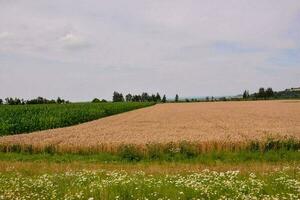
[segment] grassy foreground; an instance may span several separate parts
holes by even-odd
[[[69,126],[85,122],[120,113],[152,105],[155,103],[145,102],[126,102],[124,103],[83,103],[61,104],[52,104],[30,105],[17,105],[13,106],[9,105],[4,105],[0,106],[0,136],[4,135],[8,135],[31,132],[35,131]]]
[[[132,199],[207,199],[300,199],[300,152],[292,150],[281,149],[262,152],[258,151],[216,152],[211,152],[191,157],[186,154],[166,154],[161,157],[143,157],[139,160],[132,160],[131,155],[102,153],[94,154],[55,154],[43,153],[38,154],[22,153],[0,153],[0,199],[77,199],[100,200],[121,199],[125,200]]]
[[[138,171],[130,173],[122,170],[112,170],[114,171],[100,169],[96,170],[89,170],[71,171],[56,173],[47,173],[39,175],[29,175],[22,173],[12,172],[0,173],[0,199],[86,199],[90,200],[97,199],[166,199],[300,199],[300,185],[299,168],[294,169],[292,174],[287,167],[284,171],[278,171],[261,174],[250,173],[246,174],[242,174],[238,171],[230,171],[220,172],[205,170],[199,172],[171,174],[146,174],[142,171]]]

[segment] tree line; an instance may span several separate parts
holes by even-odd
[[[271,87],[270,87],[266,89],[264,87],[260,87],[262,88],[259,88],[258,92],[256,92],[252,94],[250,94],[248,90],[245,90],[243,94],[243,99],[269,99],[274,97],[275,95],[275,93]]]
[[[59,97],[55,100],[53,99],[49,100],[45,98],[41,97],[38,97],[34,99],[28,100],[26,100],[18,98],[7,97],[4,101],[1,98],[0,101],[0,105],[4,104],[11,105],[21,105],[38,104],[66,104],[71,102],[67,100],[65,100]]]
[[[167,95],[163,95],[163,98],[158,92],[155,94],[151,94],[151,95],[146,92],[144,92],[141,94],[134,95],[130,93],[128,93],[124,98],[123,94],[115,91],[113,94],[113,102],[149,102],[161,102],[165,103],[167,101],[166,96]]]

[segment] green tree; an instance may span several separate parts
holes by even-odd
[[[128,93],[125,97],[127,103],[128,102],[132,101],[133,96],[129,93],[129,95]]]
[[[250,94],[249,96],[249,91],[247,90],[245,90],[243,94],[243,99],[245,99],[249,98]]]
[[[149,101],[149,97],[148,93],[144,92],[143,92],[141,96],[141,100],[142,102]]]
[[[267,90],[265,92],[265,96],[268,98],[270,98],[274,96],[274,93],[272,88],[267,88]]]
[[[161,101],[161,97],[159,93],[157,93],[156,96],[156,101],[160,102]]]
[[[162,102],[165,103],[166,103],[166,95],[163,95]]]
[[[178,102],[179,101],[179,97],[177,93],[175,97],[175,102]]]
[[[265,98],[266,96],[265,90],[262,86],[260,89],[259,87],[258,97],[261,98]]]
[[[99,103],[101,101],[97,98],[94,98],[92,101],[92,103]]]
[[[4,104],[3,103],[3,100],[1,98],[0,100],[0,105]]]
[[[115,91],[113,94],[113,102],[124,102],[124,98],[122,93],[119,93]]]

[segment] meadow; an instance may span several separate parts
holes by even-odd
[[[295,200],[300,198],[300,177],[291,172],[290,168],[285,168],[284,170],[260,174],[253,173],[243,174],[235,170],[220,172],[208,170],[203,170],[199,172],[194,172],[175,174],[148,174],[142,171],[138,171],[130,173],[123,170],[89,170],[71,171],[56,173],[48,173],[37,175],[29,175],[25,173],[8,172],[4,173],[0,173],[0,199],[85,199],[89,200],[100,199],[120,199],[124,200],[135,199],[147,200],[188,199],[269,199],[293,199]],[[294,168],[292,171],[299,173],[300,168]]]
[[[83,103],[61,104],[35,105],[0,105],[0,136],[9,135],[32,132],[42,130],[68,126],[90,121],[104,117],[120,113],[148,106],[153,105],[153,103],[137,103],[132,102],[128,103]]]

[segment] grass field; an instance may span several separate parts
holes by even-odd
[[[26,133],[35,131],[55,128],[68,126],[77,124],[124,112],[148,106],[154,103],[98,103],[94,104],[90,103],[76,103],[74,104],[63,104],[35,105],[17,105],[19,106],[1,105],[0,108],[0,135],[9,135],[22,133]]]
[[[40,175],[36,175],[12,172],[0,173],[0,199],[86,199],[90,200],[95,199],[120,199],[124,200],[133,199],[217,199],[300,199],[300,177],[294,173],[299,172],[299,168],[292,169],[286,168],[285,170],[258,174],[254,173],[242,174],[238,171],[230,171],[220,172],[205,170],[198,172],[194,172],[175,174],[147,174],[142,171],[138,171],[129,173],[122,170],[91,170],[71,171],[56,173],[48,173]]]

